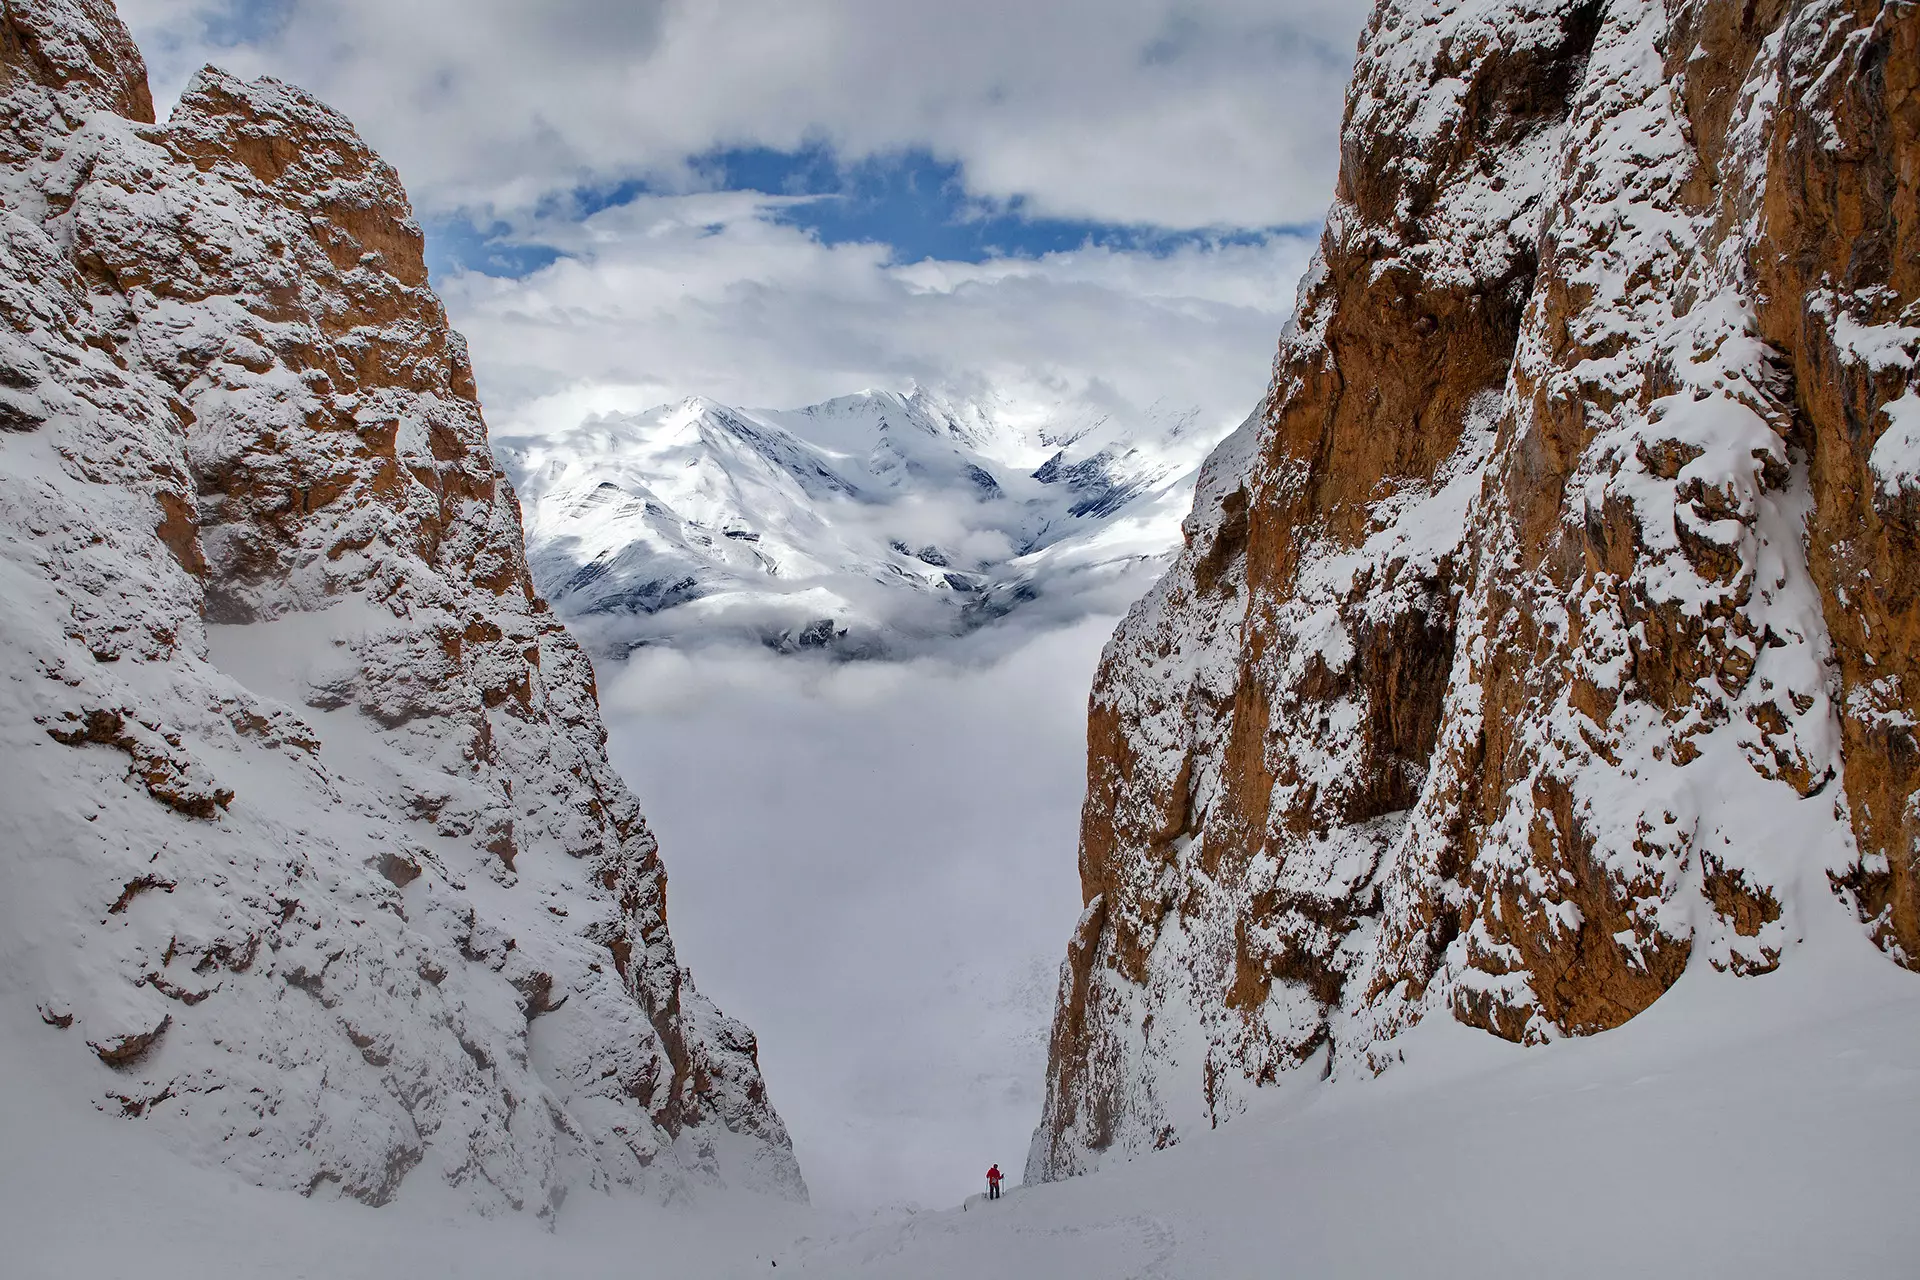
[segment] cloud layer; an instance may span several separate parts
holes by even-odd
[[[570,428],[592,411],[635,411],[693,394],[749,406],[792,407],[869,387],[899,390],[916,383],[967,398],[996,398],[1018,412],[1069,417],[1195,411],[1211,430],[1235,424],[1258,397],[1310,238],[1258,229],[1316,222],[1330,191],[1340,93],[1363,6],[1352,0],[985,0],[965,6],[922,0],[389,0],[119,0],[148,54],[162,102],[205,60],[299,82],[346,112],[402,172],[429,228],[438,286],[471,343],[492,426],[505,434]],[[989,252],[980,262],[923,261],[885,226],[820,233],[821,197],[708,187],[777,184],[710,160],[736,147],[809,148],[832,168],[869,156],[907,187],[933,173],[955,188],[925,197],[921,213],[948,219],[988,210],[997,227],[1043,216],[1087,220],[1089,243],[1069,253]],[[1117,225],[1148,229],[1132,239],[1094,234]],[[1169,240],[1154,228],[1223,228]],[[493,258],[498,279],[458,268]],[[1077,223],[1050,223],[1053,245]]]
[[[242,74],[269,72],[308,86],[348,114],[406,175],[424,211],[527,209],[549,193],[642,177],[693,184],[687,161],[719,147],[761,145],[785,150],[823,141],[850,158],[921,146],[964,166],[970,193],[985,200],[1023,199],[1033,213],[1167,227],[1264,226],[1313,222],[1324,212],[1334,164],[1339,102],[1365,6],[1357,0],[981,0],[965,4],[868,0],[358,0],[121,0],[121,8],[148,51],[162,99],[210,58]]]
[[[899,390],[916,382],[969,397],[996,397],[1017,409],[1065,416],[1199,410],[1205,425],[1227,428],[1243,417],[1264,388],[1273,345],[1313,242],[1281,234],[1246,243],[1190,243],[1163,255],[1094,248],[1042,257],[897,266],[885,244],[830,245],[776,218],[779,202],[747,192],[678,197],[642,197],[574,224],[556,223],[528,230],[569,255],[520,280],[461,274],[441,283],[450,309],[472,343],[491,422],[500,434],[536,434],[574,425],[591,412],[636,409],[697,394],[730,404],[792,408],[869,387]]]
[[[603,688],[615,762],[637,791],[672,871],[669,911],[678,945],[702,990],[757,1031],[772,1100],[789,1124],[816,1206],[857,1212],[904,1202],[946,1208],[977,1189],[991,1161],[1018,1177],[1039,1111],[1057,970],[1081,904],[1073,854],[1084,766],[1084,696],[1112,618],[1054,632],[985,671],[948,663],[803,665],[752,654],[646,652]]]

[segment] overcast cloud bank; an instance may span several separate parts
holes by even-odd
[[[960,399],[996,399],[1064,420],[1107,412],[1137,420],[1150,409],[1199,411],[1204,423],[1223,428],[1239,422],[1266,382],[1273,344],[1313,245],[1305,236],[1276,234],[1252,244],[1187,245],[1161,256],[1094,248],[1031,259],[896,264],[885,244],[830,245],[768,216],[778,203],[748,192],[683,197],[645,197],[546,233],[571,255],[518,280],[466,273],[442,284],[448,305],[471,341],[494,429],[509,435],[571,428],[593,412],[636,411],[692,395],[753,407],[809,404],[863,389],[906,390],[917,383]]]
[[[964,165],[971,194],[986,202],[1020,199],[1035,213],[1174,227],[1261,226],[1318,219],[1331,172],[1339,103],[1365,7],[1354,0],[1095,0],[1037,5],[1021,0],[980,0],[964,5],[901,4],[894,0],[727,0],[726,4],[638,0],[407,0],[123,0],[121,7],[147,52],[163,100],[209,58],[240,74],[272,73],[311,89],[358,121],[372,143],[400,167],[426,211],[529,208],[551,192],[639,178],[692,190],[704,181],[691,161],[718,146],[798,147],[823,141],[850,158],[921,147]]]
[[[1060,419],[1188,414],[1215,433],[1235,425],[1265,387],[1273,345],[1312,247],[1336,157],[1337,106],[1363,10],[1356,0],[1306,0],[1277,10],[1262,0],[1118,0],[940,5],[871,0],[740,0],[703,4],[634,0],[409,0],[123,0],[122,9],[147,51],[162,109],[203,61],[294,81],[341,109],[401,172],[428,230],[436,284],[470,343],[491,426],[503,436],[565,432],[593,413],[635,412],[695,395],[748,407],[798,406],[865,389],[928,389]],[[716,163],[752,148],[814,152],[825,166],[897,167],[885,199],[845,226],[823,230],[820,211],[849,201],[816,180],[805,195],[781,189],[781,165]],[[993,216],[1006,241],[928,257],[908,223]],[[1075,248],[1057,248],[1072,222],[1026,241],[1028,218],[1087,219]]]
[[[835,665],[740,654],[643,651],[603,689],[614,763],[632,783],[659,837],[670,869],[669,916],[683,961],[699,973],[703,991],[755,1028],[773,1101],[787,1122],[817,1206],[860,1211],[890,1204],[952,1205],[975,1190],[989,1161],[1018,1172],[1038,1113],[1058,963],[1081,904],[1073,853],[1084,774],[1085,693],[1112,618],[1051,633],[985,670],[942,662]]]

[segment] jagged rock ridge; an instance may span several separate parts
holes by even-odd
[[[1895,962],[1918,965],[1915,525],[1920,486],[1920,15],[1910,5],[1844,2],[1382,0],[1366,28],[1348,100],[1341,175],[1318,259],[1303,283],[1264,412],[1208,462],[1178,563],[1120,627],[1096,677],[1080,860],[1086,907],[1063,970],[1046,1102],[1027,1177],[1062,1177],[1228,1118],[1280,1073],[1381,1071],[1400,1030],[1437,1013],[1526,1043],[1614,1028],[1650,1005],[1692,966],[1763,979],[1822,929],[1849,909]]]
[[[786,1133],[765,1095],[752,1034],[701,998],[677,962],[666,924],[664,873],[639,807],[607,763],[590,664],[533,591],[515,500],[490,455],[466,351],[427,284],[421,238],[396,175],[329,109],[290,85],[202,71],[164,125],[155,123],[142,60],[108,0],[38,0],[0,15],[0,538],[1,800],[11,840],[0,866],[0,986],[63,1039],[72,1094],[264,1184],[381,1202],[434,1182],[477,1209],[553,1212],[570,1189],[632,1187],[668,1197],[704,1181],[805,1196]]]

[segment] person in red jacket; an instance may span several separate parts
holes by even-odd
[[[987,1178],[989,1185],[989,1200],[1000,1198],[1000,1187],[1003,1176],[996,1163],[987,1171]]]

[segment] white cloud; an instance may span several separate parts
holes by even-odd
[[[577,222],[564,195],[579,184],[682,172],[686,160],[724,144],[834,142],[845,156],[922,146],[963,162],[971,194],[990,200],[1024,197],[1023,210],[1165,225],[1267,225],[1318,218],[1330,188],[1339,93],[1361,8],[1356,0],[981,0],[964,6],[919,0],[368,0],[120,0],[147,52],[162,101],[209,57],[243,74],[271,73],[307,86],[346,112],[400,169],[423,212],[505,217],[525,237],[571,255],[522,281],[468,276],[436,281],[470,340],[495,429],[529,432],[699,393],[729,403],[790,407],[868,386],[936,385],[960,395],[995,395],[1035,412],[1139,414],[1150,406],[1199,409],[1211,425],[1234,423],[1257,396],[1308,245],[1288,236],[1154,254],[1094,248],[1036,259],[896,265],[884,244],[825,244],[776,218],[779,198],[741,192],[648,196]]]
[[[571,226],[542,227],[541,234],[574,254],[520,280],[462,274],[440,284],[450,309],[472,342],[492,425],[502,434],[537,434],[574,425],[592,411],[640,408],[697,394],[735,405],[793,407],[868,387],[898,389],[914,382],[964,395],[992,395],[1016,408],[1070,415],[1198,410],[1207,425],[1237,423],[1264,390],[1271,353],[1312,242],[1283,235],[1249,244],[1185,245],[1165,255],[1097,248],[1033,258],[894,266],[885,245],[829,244],[772,217],[778,206],[747,194],[641,197]]]
[[[772,1100],[789,1124],[816,1206],[856,1211],[901,1201],[948,1207],[976,1189],[990,1161],[1018,1177],[1038,1114],[1056,974],[1081,903],[1073,853],[1084,767],[1084,697],[1112,618],[1046,634],[999,665],[797,663],[749,653],[643,651],[603,688],[615,762],[634,785],[672,870],[669,910],[679,951],[704,992],[756,1030]]]
[[[759,144],[785,149],[824,140],[851,157],[921,146],[963,164],[971,192],[989,198],[1026,197],[1033,212],[1167,226],[1259,226],[1316,221],[1324,211],[1335,165],[1339,102],[1365,7],[1359,0],[804,0],[270,0],[122,0],[121,8],[148,51],[163,99],[209,58],[243,74],[268,72],[307,86],[348,114],[405,175],[424,210],[527,208],[551,191],[645,174],[670,175],[715,146]]]

